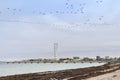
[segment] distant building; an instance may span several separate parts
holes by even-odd
[[[60,58],[59,61],[62,62],[72,62],[74,60],[70,58]]]
[[[96,56],[96,60],[98,61],[102,59],[101,58],[100,56]]]
[[[73,59],[81,59],[78,57],[73,57]]]
[[[105,56],[105,60],[109,60],[111,58],[109,56]]]
[[[84,61],[95,61],[93,59],[88,57],[84,57],[83,60]]]
[[[120,57],[116,60],[120,61]]]

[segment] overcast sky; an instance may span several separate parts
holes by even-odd
[[[58,52],[57,57],[71,57],[75,56],[84,57],[84,56],[93,57],[98,55],[103,56],[115,56],[119,57],[120,53],[120,5],[120,0],[0,0],[0,60],[17,60],[21,59],[38,58],[53,58],[53,43],[56,42],[58,43]]]

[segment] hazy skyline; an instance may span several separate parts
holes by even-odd
[[[120,36],[119,38],[120,32],[120,4],[119,6],[120,1],[118,0],[112,1],[114,0],[51,0],[53,1],[45,0],[1,0],[0,3],[0,56],[0,60],[12,60],[16,59],[35,58],[53,58],[53,46],[54,42],[58,42],[58,57],[66,57],[81,56],[79,57],[88,56],[93,57],[98,55],[103,56],[119,56],[120,50]]]

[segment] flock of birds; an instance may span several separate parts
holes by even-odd
[[[104,1],[100,0],[96,0],[96,3],[102,3]]]
[[[78,14],[83,14],[84,15],[85,14],[85,10],[83,10],[87,7],[84,7],[88,4],[84,3],[80,3],[77,8],[76,6],[75,8],[76,4],[74,4],[73,5],[72,0],[66,0],[65,5],[66,10],[60,11],[62,10],[51,11],[47,12],[46,10],[46,12],[38,11],[31,11],[32,14],[37,15],[35,14],[40,15],[44,15],[42,16],[49,14],[55,14],[53,15],[58,14],[60,15],[61,14],[69,14],[73,15]],[[23,13],[25,12],[21,9],[13,8],[15,9],[10,8],[6,8],[6,11],[11,12],[12,15],[17,15],[19,13]],[[2,21],[5,22],[5,21],[8,22],[20,22],[25,23],[38,24],[42,24],[38,22],[34,23],[36,22],[23,21],[15,20],[17,21],[13,20],[0,20],[2,23]],[[73,26],[76,27],[80,26],[80,24],[78,24],[70,25],[72,24],[68,25],[54,24],[53,23],[50,25],[60,27],[60,26],[64,27],[63,26],[67,28],[72,28]],[[91,19],[88,18],[83,24],[89,24]],[[105,16],[99,16],[98,19],[98,21],[102,21],[104,17]],[[103,1],[101,0],[96,0],[96,3],[103,3]],[[3,13],[4,15],[4,11],[0,11],[0,17]]]
[[[64,5],[66,5],[66,9],[69,10],[67,13],[74,14],[78,14],[80,12],[82,14],[84,14],[84,8],[86,4],[84,3],[79,4],[79,6],[77,10],[76,8],[74,12],[74,6],[71,2],[70,4],[70,0],[67,0],[66,4]],[[72,12],[69,12],[70,11]]]
[[[46,12],[38,11],[31,11],[31,13],[36,14],[42,15],[53,14],[78,14],[79,12],[83,14],[84,14],[84,9],[85,3],[83,3],[79,4],[79,5],[78,9],[76,9],[74,8],[74,4],[69,2],[72,0],[67,0],[66,4],[65,2],[66,11],[57,10],[55,11],[51,11],[47,12],[46,10]],[[10,8],[6,8],[7,11],[11,11],[11,14],[15,15],[16,14],[22,12],[22,9],[13,8],[15,9]],[[0,11],[0,14],[4,14],[4,11]]]
[[[66,0],[65,4],[66,10],[63,11],[59,10],[47,12],[46,10],[46,12],[38,11],[32,11],[32,13],[36,13],[42,15],[51,14],[80,14],[78,13],[84,14],[85,12],[84,11],[86,4],[84,1],[82,4],[82,2],[79,4],[78,5],[78,7],[75,7],[77,4],[75,4],[71,1],[73,0]],[[6,8],[7,10],[12,12],[12,14],[16,14],[17,13],[22,12],[22,9],[13,8],[15,9],[10,8]],[[100,0],[96,0],[96,3],[101,3],[104,1]],[[4,12],[0,11],[0,15],[1,14]],[[39,13],[37,13],[37,12],[38,12]]]

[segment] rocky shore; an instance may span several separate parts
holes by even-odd
[[[75,69],[63,70],[59,71],[55,71],[51,72],[53,71],[46,72],[34,73],[26,74],[16,75],[12,76],[0,77],[0,80],[81,80],[86,79],[92,77],[93,77],[104,74],[112,72],[119,70],[120,70],[120,62],[110,62],[101,66],[95,67],[83,68]]]

